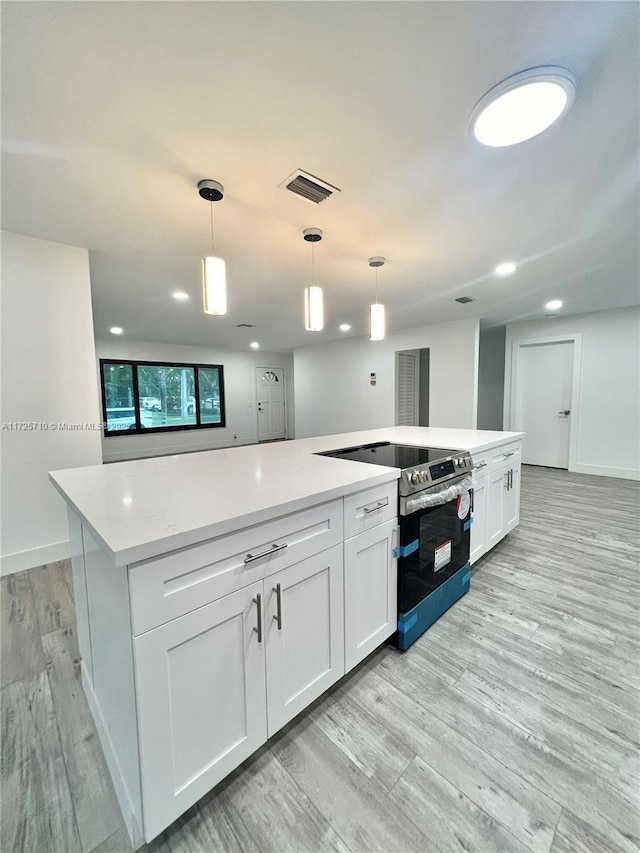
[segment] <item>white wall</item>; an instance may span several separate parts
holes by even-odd
[[[287,396],[287,438],[294,438],[293,373],[293,358],[291,354],[232,351],[198,346],[172,345],[152,342],[130,341],[124,338],[96,341],[97,358],[136,360],[165,361],[169,363],[210,363],[223,365],[226,409],[226,428],[218,428],[159,433],[102,437],[104,462],[148,456],[209,449],[258,442],[255,367],[284,367]]]
[[[582,335],[582,355],[580,373],[578,412],[573,411],[571,417],[577,416],[576,462],[572,469],[579,473],[596,474],[634,479],[640,479],[640,308],[625,309],[508,325],[506,333],[505,390],[504,412],[506,428],[512,421],[512,357],[514,341],[578,333]]]
[[[88,256],[88,251],[2,231],[2,346],[2,423],[23,422],[42,423],[97,423],[101,420],[95,376],[95,357]],[[5,574],[63,558],[69,554],[66,506],[46,477],[50,470],[101,463],[100,430],[57,430],[50,429],[14,430],[4,427],[1,433],[1,572]]]
[[[361,337],[301,348],[294,350],[296,427],[297,437],[303,437],[390,426],[395,424],[395,355],[396,351],[430,348],[429,426],[471,428],[476,426],[479,324],[477,320],[465,320],[392,332],[383,342],[373,342]],[[370,386],[370,372],[377,374],[377,385]]]
[[[505,349],[506,329],[502,327],[489,329],[481,329],[479,343],[479,374],[478,397],[478,428],[488,430],[503,430],[503,424]]]

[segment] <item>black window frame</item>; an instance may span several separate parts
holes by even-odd
[[[104,422],[103,437],[112,437],[150,434],[202,429],[217,429],[226,427],[226,411],[224,381],[224,366],[220,364],[188,363],[142,360],[137,361],[113,358],[100,358],[99,363],[101,393]],[[194,390],[196,423],[150,427],[142,427],[141,419],[140,400],[138,381],[138,367],[155,367],[178,368],[189,368],[194,370]],[[132,377],[134,406],[136,426],[125,430],[108,430],[104,365],[127,365],[132,367]],[[198,369],[217,369],[219,374],[220,419],[219,423],[201,423],[199,383]]]

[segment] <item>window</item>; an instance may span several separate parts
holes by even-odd
[[[196,365],[100,360],[100,367],[106,436],[125,434],[216,427],[225,427],[223,365]]]

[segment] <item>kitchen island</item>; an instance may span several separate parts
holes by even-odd
[[[49,477],[68,505],[82,679],[128,829],[135,847],[152,839],[316,698],[396,631],[397,469],[313,455],[347,446],[382,441],[470,451],[474,462],[475,507],[471,551],[475,560],[518,523],[521,433],[405,427],[383,429],[53,472]]]

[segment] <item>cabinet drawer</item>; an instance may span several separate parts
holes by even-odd
[[[398,510],[398,488],[397,479],[393,481],[349,495],[344,498],[344,535],[345,539],[352,537],[383,523],[397,518]]]
[[[503,467],[521,463],[521,454],[522,442],[517,442],[508,445],[504,445],[498,448],[494,448],[491,452],[490,466],[492,471]]]
[[[473,453],[473,476],[475,480],[494,471],[511,464],[519,463],[521,460],[521,453],[522,443],[519,441],[514,443],[508,444],[477,454]]]
[[[136,636],[337,544],[343,541],[342,499],[338,499],[212,540],[193,547],[173,552],[160,558],[131,565],[129,571],[133,632]]]

